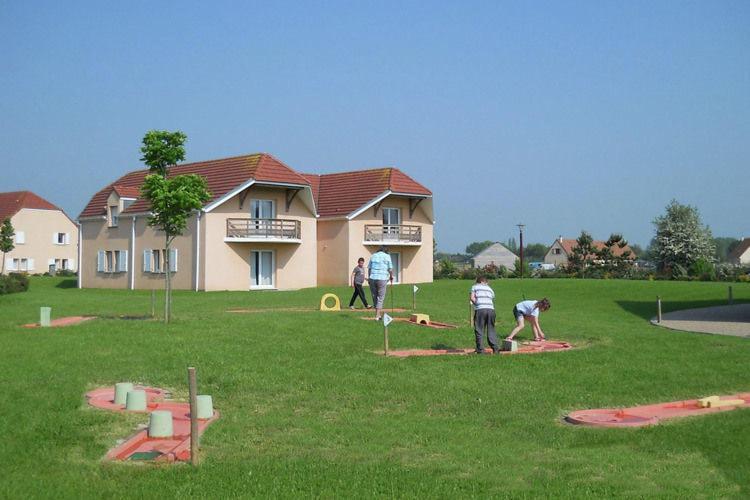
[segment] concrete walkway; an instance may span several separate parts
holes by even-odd
[[[738,304],[676,311],[663,314],[661,323],[657,323],[655,319],[651,320],[653,324],[671,329],[694,332],[717,334],[750,338],[750,304]]]

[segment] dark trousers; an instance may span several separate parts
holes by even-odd
[[[358,284],[354,283],[354,291],[349,304],[349,308],[353,306],[357,297],[360,298],[365,307],[368,307],[368,305],[362,284]]]
[[[487,332],[487,336],[489,345],[495,353],[499,350],[495,327],[496,314],[494,309],[477,309],[475,312],[474,323],[476,346],[476,352],[483,352],[483,340],[485,329]]]

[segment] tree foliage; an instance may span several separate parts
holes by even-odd
[[[738,239],[731,237],[717,237],[713,239],[715,250],[715,257],[718,262],[729,262],[729,255],[736,246],[742,241]]]
[[[710,263],[714,262],[715,248],[710,228],[702,224],[698,208],[688,205],[682,205],[673,199],[666,208],[665,214],[653,220],[656,231],[656,235],[653,241],[652,250],[658,269],[668,274],[681,273],[690,269],[696,262],[703,260]]]
[[[524,251],[524,261],[528,260],[529,262],[536,261],[543,261],[548,249],[546,245],[539,243],[533,243],[525,246]]]
[[[141,151],[143,155],[142,159],[153,173],[146,176],[141,191],[142,195],[150,201],[151,213],[148,219],[148,224],[162,231],[165,236],[165,322],[169,323],[171,311],[171,276],[170,247],[175,237],[183,234],[192,212],[201,208],[210,198],[205,178],[194,174],[190,174],[168,177],[169,167],[178,161],[184,160],[185,153],[183,144],[187,138],[183,132],[150,131],[144,136]]]
[[[479,242],[473,242],[468,245],[465,250],[468,255],[472,256],[476,255],[495,243],[494,241],[486,240]]]
[[[6,218],[0,227],[0,249],[3,253],[2,266],[0,273],[4,273],[6,254],[14,249],[14,240],[15,232],[10,220],[11,219]]]
[[[590,266],[595,257],[595,249],[592,236],[587,231],[582,231],[578,238],[576,240],[576,244],[568,258],[568,271],[577,274],[582,277],[584,277],[586,272],[586,268]]]

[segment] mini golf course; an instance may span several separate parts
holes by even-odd
[[[150,414],[149,428],[139,431],[114,448],[108,451],[105,460],[129,461],[182,462],[189,461],[191,457],[190,446],[190,404],[167,400],[168,393],[162,389],[124,383],[111,387],[103,387],[85,393],[89,405],[99,409],[118,412],[136,412]],[[219,413],[213,410],[211,401],[199,396],[198,421],[199,436],[213,422],[219,418]],[[200,401],[205,401],[206,409],[201,408]]]
[[[572,349],[574,347],[569,342],[548,340],[549,341],[539,342],[532,341],[519,344],[518,349],[514,351],[499,351],[499,355],[526,354],[534,354],[550,352],[564,351]],[[475,349],[470,349],[418,349],[389,351],[389,356],[401,358],[419,356],[470,355],[475,353]],[[486,348],[484,352],[487,354],[492,354],[492,349]]]

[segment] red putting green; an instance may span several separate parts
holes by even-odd
[[[134,388],[146,391],[147,405],[147,410],[140,413],[148,413],[159,410],[166,410],[172,413],[173,436],[168,438],[161,438],[149,437],[147,429],[141,430],[107,453],[104,459],[121,461],[150,460],[164,462],[189,461],[191,456],[190,449],[190,410],[189,403],[177,402],[166,400],[168,393],[162,389],[150,387],[138,386]],[[111,387],[103,387],[86,393],[88,404],[96,408],[120,412],[125,412],[125,405],[114,403],[115,390]],[[219,413],[215,411],[210,419],[199,419],[198,427],[200,436],[213,421],[219,418]]]
[[[716,396],[700,399],[677,401],[625,408],[580,410],[571,413],[564,419],[571,424],[606,427],[637,427],[657,424],[664,420],[676,418],[709,414],[737,409],[750,407],[750,392],[727,396]]]
[[[543,342],[529,342],[520,344],[517,351],[499,351],[501,355],[522,354],[528,354],[568,350],[574,347],[569,342],[557,341],[548,340]],[[452,355],[467,355],[475,353],[475,349],[413,349],[411,350],[389,351],[389,357],[396,357],[431,356]],[[485,353],[491,354],[491,349],[485,349]]]
[[[54,319],[50,321],[50,327],[60,327],[74,325],[87,321],[94,319],[96,319],[96,316],[71,316],[69,317],[63,317]],[[22,325],[25,328],[36,328],[40,327],[40,323],[30,323]]]

